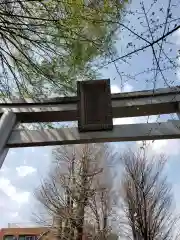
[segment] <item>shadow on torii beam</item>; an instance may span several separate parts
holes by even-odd
[[[77,144],[89,143],[108,142],[133,141],[147,140],[168,139],[174,139],[180,138],[180,122],[179,120],[173,121],[158,123],[145,123],[137,124],[115,125],[112,131],[100,131],[84,132],[82,133],[78,131],[78,128],[64,128],[56,129],[34,130],[18,130],[12,131],[11,135],[6,145],[9,148],[21,147],[40,146],[60,145]]]

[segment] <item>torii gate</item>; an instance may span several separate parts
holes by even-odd
[[[147,91],[143,91],[127,93],[110,94],[110,80],[97,80],[93,81],[78,82],[77,87],[78,87],[77,96],[71,97],[53,98],[37,102],[29,99],[13,102],[0,103],[0,168],[1,168],[9,148],[56,145],[71,144],[106,142],[131,141],[165,139],[173,139],[180,138],[180,120],[170,121],[159,123],[145,123],[137,124],[117,125],[113,126],[112,118],[132,117],[154,115],[176,113],[178,114],[180,105],[180,87],[167,88]],[[53,122],[73,121],[78,121],[78,127],[70,128],[49,129],[37,130],[20,130],[14,129],[17,123]]]

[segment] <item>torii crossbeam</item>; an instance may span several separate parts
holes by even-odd
[[[9,101],[0,104],[0,168],[3,163],[9,148],[53,145],[74,144],[85,143],[129,141],[159,139],[167,139],[180,138],[180,120],[157,123],[144,123],[138,124],[116,125],[107,131],[105,129],[101,129],[101,131],[80,131],[79,128],[63,128],[55,129],[33,130],[16,130],[15,127],[17,123],[50,122],[76,121],[80,121],[79,114],[80,96],[83,90],[79,87],[79,95],[74,97],[70,97],[54,98],[39,102],[28,99],[21,101],[19,100],[15,102]],[[113,94],[110,97],[112,112],[112,118],[132,117],[154,115],[175,113],[179,113],[180,93],[180,88],[178,85],[177,87],[160,89],[155,90]],[[95,96],[94,90],[93,92],[88,94]],[[87,117],[84,115],[85,122]],[[93,82],[97,83],[99,80]]]

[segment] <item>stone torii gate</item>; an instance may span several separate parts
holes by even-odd
[[[9,101],[0,104],[0,168],[1,168],[9,148],[56,145],[71,144],[106,142],[131,141],[165,139],[171,139],[180,138],[180,120],[176,120],[159,123],[147,123],[120,125],[113,126],[112,118],[132,117],[154,115],[175,113],[179,114],[180,104],[180,87],[168,88],[146,91],[112,94],[110,92],[110,80],[98,80],[94,81],[77,82],[77,96],[73,97],[69,97],[53,98],[37,102],[29,99],[16,101],[16,102]],[[19,130],[15,128],[18,123],[56,122],[62,122],[65,121],[78,121],[78,127],[70,128],[47,129],[35,130]]]

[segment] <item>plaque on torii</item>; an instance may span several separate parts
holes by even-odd
[[[106,80],[99,80],[93,81],[95,80],[85,81],[78,81],[77,84],[77,90],[78,102],[77,106],[78,114],[78,128],[80,132],[97,131],[103,131],[112,130],[113,128],[112,103],[111,105],[110,79]]]

